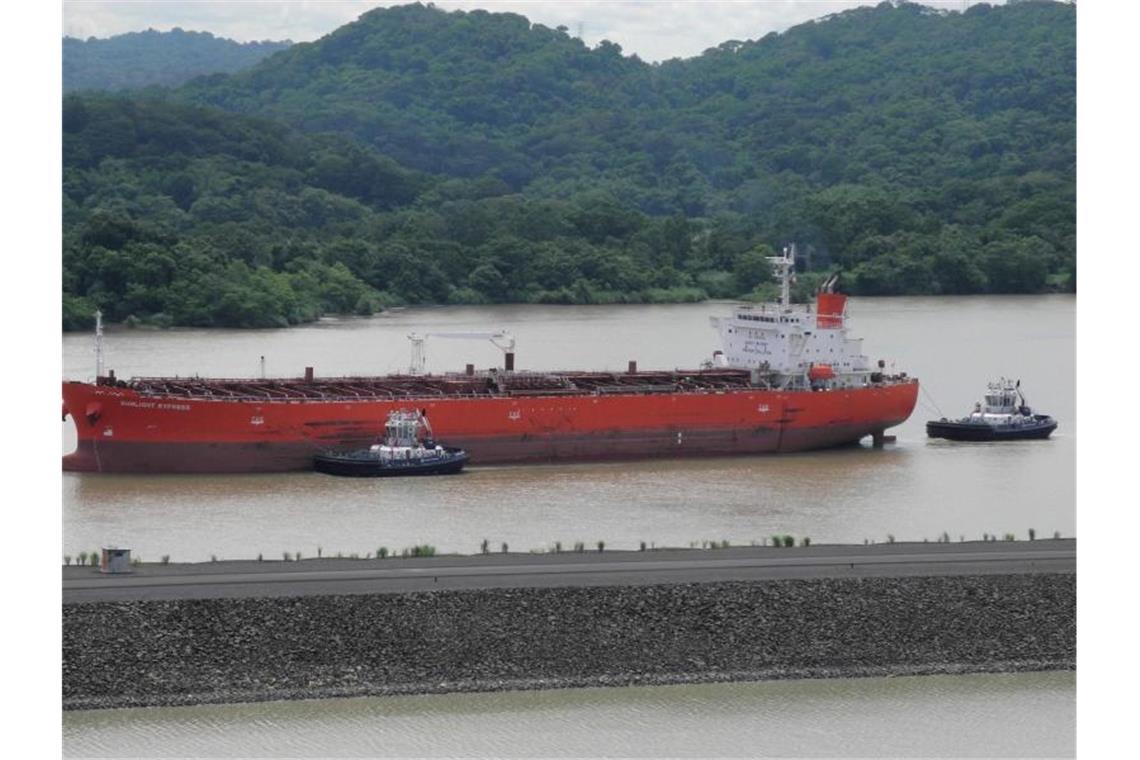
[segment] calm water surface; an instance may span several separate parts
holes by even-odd
[[[63,714],[64,751],[67,757],[226,757],[230,756],[509,757],[1071,757],[1075,755],[1075,677],[1072,672],[831,680],[351,699],[238,705],[72,712]]]
[[[132,547],[136,556],[191,561],[301,553],[352,554],[430,542],[443,552],[476,552],[482,539],[523,550],[601,540],[615,548],[634,548],[640,543],[687,546],[704,540],[761,541],[775,532],[811,537],[814,542],[914,539],[1012,533],[1073,534],[1075,527],[1075,298],[1070,296],[851,299],[851,326],[872,359],[882,358],[921,379],[924,391],[913,417],[895,431],[899,443],[879,452],[868,447],[766,457],[472,469],[454,478],[375,480],[339,479],[312,473],[210,476],[63,475],[64,552],[73,554],[109,543]],[[524,306],[406,309],[367,319],[326,320],[313,325],[274,331],[191,330],[109,332],[105,341],[106,362],[119,376],[150,375],[257,376],[262,354],[270,376],[298,376],[310,365],[323,375],[397,371],[409,363],[408,331],[508,329],[516,336],[520,369],[622,368],[633,358],[644,368],[695,367],[717,347],[707,316],[729,312],[726,303],[658,306]],[[1002,375],[1022,378],[1030,404],[1057,417],[1061,425],[1050,441],[994,444],[959,444],[925,439],[923,422],[930,417],[963,415],[982,394],[986,380]],[[456,370],[469,361],[486,368],[502,361],[500,351],[487,342],[438,339],[427,341],[428,371]],[[95,368],[90,335],[64,337],[65,377],[90,378]],[[63,424],[64,451],[75,447],[71,420]]]

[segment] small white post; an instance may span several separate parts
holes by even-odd
[[[95,312],[96,323],[95,332],[96,377],[97,379],[103,376],[103,336],[102,313],[100,309]]]
[[[260,359],[260,376],[263,381],[266,377],[266,371],[265,356],[261,354]]]

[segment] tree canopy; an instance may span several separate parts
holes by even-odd
[[[809,270],[844,269],[844,286],[856,294],[1011,293],[1075,287],[1075,7],[1054,3],[973,6],[963,13],[887,3],[845,12],[754,41],[726,43],[695,58],[648,65],[607,42],[591,49],[564,31],[532,24],[519,15],[439,10],[418,5],[379,9],[313,43],[297,44],[242,72],[201,77],[177,89],[122,96],[68,95],[64,102],[64,326],[81,327],[96,304],[112,318],[171,324],[263,326],[295,323],[329,312],[370,312],[387,303],[590,302],[694,300],[709,297],[757,297],[770,293],[763,247],[798,241]]]
[[[216,37],[208,32],[193,32],[176,28],[167,33],[150,30],[118,35],[103,39],[91,38],[85,40],[69,37],[63,39],[63,91],[67,93],[78,90],[123,90],[155,85],[177,86],[196,76],[215,73],[229,73],[251,66],[271,54],[288,47],[293,43],[267,41],[243,43]]]

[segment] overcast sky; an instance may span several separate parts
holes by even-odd
[[[756,39],[772,31],[782,32],[795,24],[861,5],[873,5],[877,2],[854,0],[773,0],[690,2],[659,0],[440,0],[434,4],[446,10],[483,8],[492,11],[513,12],[550,27],[565,26],[591,46],[605,38],[620,45],[625,53],[650,61],[698,55],[704,50],[731,39]],[[64,34],[76,37],[104,37],[151,28],[165,32],[177,26],[189,31],[204,31],[240,41],[275,40],[311,41],[325,35],[372,8],[405,3],[370,0],[65,0],[63,8]],[[923,4],[960,11],[977,0],[928,0]]]

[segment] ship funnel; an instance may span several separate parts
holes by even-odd
[[[817,328],[822,329],[835,329],[843,327],[845,309],[847,298],[845,294],[821,292],[816,294]]]

